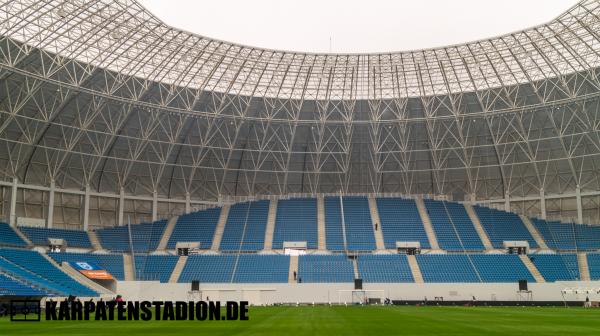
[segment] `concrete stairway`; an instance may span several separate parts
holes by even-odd
[[[358,270],[357,259],[355,258],[353,259],[352,259],[354,274],[354,278],[356,279],[360,279],[360,274]]]
[[[214,235],[212,242],[211,250],[214,251],[218,251],[221,241],[228,215],[230,207],[230,205],[224,205],[221,209],[221,211],[219,219]]]
[[[415,256],[413,255],[407,255],[408,262],[412,273],[413,278],[416,284],[417,283],[424,283],[424,282],[421,271]]]
[[[178,216],[173,216],[175,217],[170,218],[164,231],[160,241],[158,245],[157,250],[162,251],[166,250],[169,240],[176,224],[178,219]]]
[[[590,275],[588,262],[587,258],[587,254],[583,252],[581,252],[577,254],[578,266],[580,274],[580,280],[583,281],[591,281],[591,277]]]
[[[298,268],[298,256],[290,256],[290,265],[289,270],[288,283],[295,283],[297,282],[295,278],[294,277],[294,273],[295,271],[297,276]]]
[[[317,208],[318,230],[318,250],[326,250],[326,235],[325,220],[325,216],[324,199],[323,195],[317,195]]]
[[[528,269],[538,284],[539,283],[543,283],[547,282],[545,280],[535,265],[531,262],[530,258],[526,255],[519,255],[520,258],[523,263]]]
[[[58,269],[79,283],[84,286],[92,289],[100,294],[111,294],[112,292],[105,288],[97,284],[84,276],[79,272],[74,269],[66,262],[61,265],[59,264],[53,259],[45,253],[40,253],[44,258]]]
[[[275,225],[277,210],[278,200],[270,200],[269,209],[266,227],[265,232],[264,246],[264,250],[268,251],[272,250],[273,235],[274,233]]]
[[[135,281],[133,262],[131,255],[127,253],[123,253],[123,257],[124,271],[125,281]]]
[[[415,201],[426,233],[432,250],[436,250],[440,249],[435,232],[432,226],[430,218],[429,218],[425,204],[422,198],[418,197]]]
[[[381,221],[379,216],[378,211],[376,200],[373,196],[369,196],[368,199],[373,229],[376,245],[377,250],[384,250],[385,246],[382,232],[381,227]],[[375,225],[377,222],[377,230]]]
[[[463,205],[470,219],[473,224],[476,231],[486,250],[492,250],[494,249],[492,244],[476,213],[471,204],[466,203]]]
[[[32,246],[34,245],[29,238],[22,233],[18,228],[17,226],[11,226],[11,227],[16,234],[24,241],[30,246]]]
[[[537,229],[530,220],[529,218],[523,215],[519,215],[519,216],[526,227],[540,248],[544,249],[548,249],[548,247],[541,235]]]
[[[173,270],[168,282],[171,283],[177,283],[180,276],[186,264],[188,257],[189,256],[180,256]]]
[[[94,250],[99,251],[99,250],[103,250],[103,248],[97,235],[96,232],[92,231],[88,231],[88,236]]]

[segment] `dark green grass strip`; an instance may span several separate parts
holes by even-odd
[[[250,321],[160,321],[144,322],[122,321],[89,321],[75,322],[71,321],[30,323],[19,323],[11,322],[6,318],[0,319],[0,335],[67,335],[71,336],[106,335],[122,336],[183,335],[305,335],[309,336],[328,335],[462,335],[518,335],[535,336],[600,335],[600,310],[587,310],[580,308],[530,308],[518,307],[506,308],[422,307],[249,307]]]

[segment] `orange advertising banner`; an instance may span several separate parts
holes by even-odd
[[[79,270],[82,274],[91,279],[106,280],[114,280],[114,279],[111,274],[104,270]]]

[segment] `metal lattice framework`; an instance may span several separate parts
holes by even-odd
[[[447,195],[459,199],[502,202],[525,211],[571,216],[599,218],[600,114],[600,0],[583,0],[548,24],[490,39],[433,49],[374,54],[318,54],[278,51],[238,45],[188,33],[166,25],[133,0],[0,0],[0,177],[5,194],[18,188],[47,192],[43,202],[68,207],[67,201],[54,200],[54,192],[82,197],[89,212],[89,197],[119,199],[119,222],[123,221],[124,199],[152,202],[152,218],[175,211],[170,207],[158,209],[158,204],[187,204],[239,196],[332,193],[386,193]],[[24,192],[17,212],[27,215],[28,197]],[[547,205],[545,200],[559,200]]]

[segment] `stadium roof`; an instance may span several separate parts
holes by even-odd
[[[165,199],[179,199],[214,200],[222,196],[331,192],[392,192],[415,194],[475,195],[479,199],[501,199],[507,195],[525,198],[545,192],[558,195],[577,191],[594,192],[600,189],[597,170],[600,148],[599,125],[600,1],[583,0],[547,24],[485,40],[437,48],[378,54],[324,54],[289,52],[238,45],[193,34],[166,25],[137,2],[128,0],[0,0],[0,79],[0,176],[8,182],[15,177],[24,184],[47,186],[53,181],[63,189],[83,190],[87,185],[96,192],[147,196],[156,194]]]

